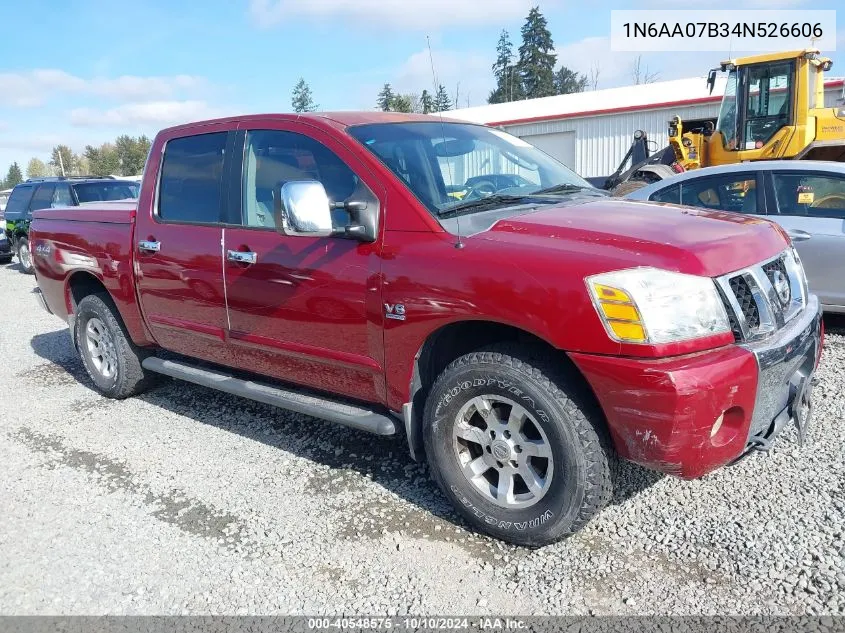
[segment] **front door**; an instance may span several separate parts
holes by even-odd
[[[222,233],[221,218],[225,210],[223,188],[224,159],[228,133],[224,130],[201,135],[167,139],[159,172],[157,163],[148,167],[150,177],[159,174],[158,191],[150,195],[147,187],[139,203],[134,249],[138,268],[137,286],[145,317],[155,339],[164,349],[217,362],[226,361],[226,315],[222,268]]]
[[[384,194],[372,176],[345,147],[306,124],[269,122],[265,125],[252,121],[248,129],[239,130],[239,148],[233,153],[242,158],[241,226],[224,228],[224,269],[228,310],[230,345],[245,365],[262,374],[367,401],[384,401],[382,317],[379,242],[365,243],[339,237],[322,238],[281,235],[275,228],[274,209],[281,185],[295,180],[316,180],[322,183],[333,202],[350,201],[363,197],[383,206]],[[347,211],[333,211],[335,223],[343,227],[349,220]]]

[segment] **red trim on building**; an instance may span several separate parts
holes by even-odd
[[[582,117],[604,115],[648,109],[652,109],[687,106],[721,101],[722,96],[709,96],[699,98],[675,101],[628,106],[612,108],[565,113],[557,115],[553,114],[533,117],[490,122],[485,125],[494,126],[524,124],[542,121],[548,121]],[[836,80],[825,83],[825,88],[833,88],[845,85],[845,80]]]

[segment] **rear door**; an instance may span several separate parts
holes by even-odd
[[[845,174],[791,170],[768,172],[767,190],[771,199],[769,205],[769,218],[778,222],[787,230],[802,259],[811,290],[818,295],[826,310],[845,312],[845,206]]]
[[[240,129],[238,157],[243,156],[241,169],[233,170],[233,183],[240,172],[238,185],[231,188],[243,211],[236,219],[241,225],[224,228],[225,274],[231,347],[244,364],[263,374],[368,401],[384,401],[384,394],[380,240],[369,244],[339,237],[284,236],[275,230],[274,205],[281,184],[295,180],[317,180],[323,184],[331,201],[365,200],[384,209],[384,189],[349,150],[328,135],[304,124],[269,119],[264,125],[254,120]],[[349,224],[348,211],[333,211],[334,224],[339,227]],[[249,254],[252,263],[237,260],[234,254]]]
[[[222,272],[222,234],[221,217],[226,213],[224,176],[230,132],[219,124],[198,135],[166,138],[164,147],[150,155],[153,163],[147,171],[147,178],[158,178],[156,188],[145,187],[139,202],[134,248],[137,265],[137,287],[144,315],[155,339],[164,349],[224,364],[227,358],[225,340],[226,320],[225,295]]]

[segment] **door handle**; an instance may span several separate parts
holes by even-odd
[[[155,241],[141,240],[138,244],[139,250],[152,253],[160,251],[161,244],[159,241]]]
[[[257,263],[257,255],[255,252],[227,250],[227,259],[233,262],[251,265]]]
[[[806,231],[800,230],[788,230],[787,233],[791,239],[795,242],[805,241],[811,239],[812,235]]]

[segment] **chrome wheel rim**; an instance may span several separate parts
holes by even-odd
[[[31,256],[28,242],[23,242],[19,249],[19,256],[20,262],[23,267],[27,269],[31,267]]]
[[[117,355],[113,337],[100,318],[92,317],[86,324],[85,332],[86,346],[91,363],[98,374],[104,378],[109,379],[114,378],[117,367]]]
[[[453,446],[460,470],[469,483],[490,502],[507,509],[517,509],[529,507],[540,501],[549,490],[554,472],[554,464],[551,446],[543,429],[533,416],[523,407],[510,399],[496,395],[482,395],[473,398],[462,407],[458,413],[453,428]]]

